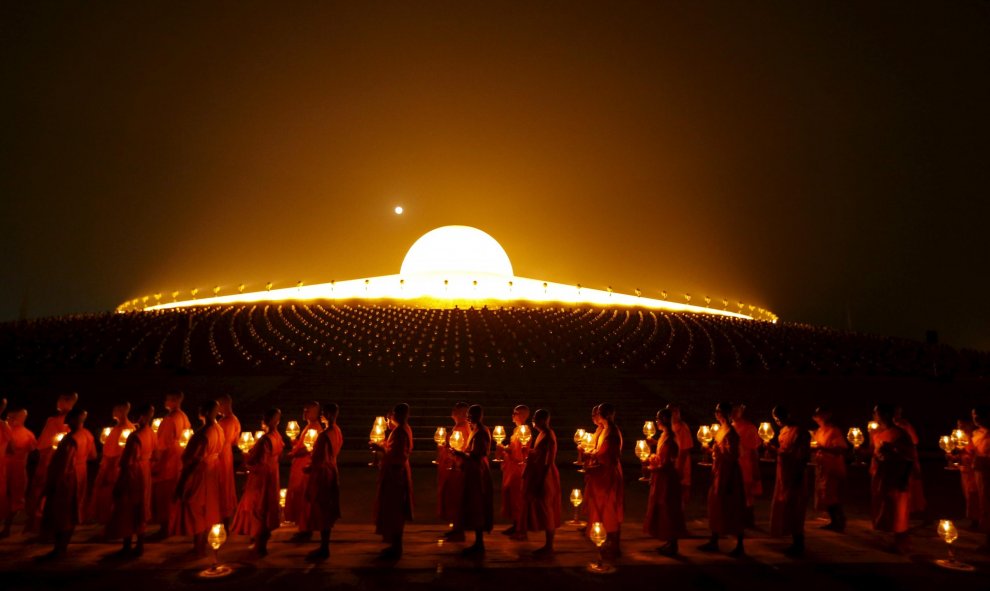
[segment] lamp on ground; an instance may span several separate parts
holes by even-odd
[[[854,449],[853,453],[855,458],[854,465],[862,466],[866,464],[858,456],[858,451],[860,447],[864,442],[864,437],[862,431],[857,427],[851,427],[847,433],[847,439]]]
[[[506,437],[506,433],[504,427],[500,425],[494,427],[492,432],[492,436],[498,445],[502,444]],[[496,456],[493,462],[500,463],[503,461],[500,457]]]
[[[647,461],[650,455],[649,443],[645,439],[636,441],[635,452],[636,456],[639,458],[642,464],[642,474],[638,481],[642,482],[650,482],[647,471]]]
[[[612,565],[605,564],[602,549],[604,543],[607,537],[604,524],[601,522],[595,522],[589,526],[589,537],[599,550],[599,557],[597,562],[588,563],[587,571],[597,574],[607,574],[612,573],[616,570]]]
[[[285,433],[289,438],[290,440],[294,441],[300,432],[300,427],[297,421],[292,420],[288,422],[286,426]]]
[[[952,543],[958,538],[958,531],[951,520],[940,520],[937,529],[939,535],[946,543],[948,547],[948,558],[934,560],[935,564],[943,568],[953,570],[970,572],[975,570],[974,566],[963,562],[957,561],[954,556]]]
[[[758,434],[764,445],[764,454],[760,461],[772,462],[770,455],[769,443],[774,437],[775,433],[770,423],[768,422],[761,422],[758,429]]]
[[[587,526],[587,522],[580,519],[579,512],[579,508],[583,501],[583,494],[581,489],[575,488],[570,493],[569,499],[574,508],[574,512],[573,519],[566,522],[565,525],[573,526],[579,529]]]
[[[214,551],[214,561],[210,568],[200,572],[199,575],[202,578],[218,578],[228,576],[234,572],[234,568],[230,565],[219,563],[218,553],[220,548],[225,542],[227,538],[227,533],[222,523],[218,523],[211,526],[207,539],[210,546]]]

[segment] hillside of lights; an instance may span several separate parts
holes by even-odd
[[[166,310],[202,306],[283,302],[334,301],[360,302],[393,301],[433,308],[474,307],[520,303],[583,305],[614,307],[634,307],[675,312],[687,312],[777,322],[777,315],[760,307],[721,300],[722,308],[710,306],[714,302],[706,296],[704,305],[691,304],[691,295],[684,294],[685,303],[642,296],[638,289],[636,294],[616,293],[610,287],[604,290],[515,276],[508,254],[495,239],[481,230],[466,226],[444,226],[425,233],[410,247],[397,274],[309,285],[299,284],[291,287],[275,289],[269,283],[263,291],[244,292],[242,286],[236,293],[224,295],[219,287],[214,288],[212,297],[198,297],[198,290],[189,291],[189,299],[179,299],[180,291],[172,292],[172,301],[162,303],[162,293],[131,299],[117,307],[117,312]]]

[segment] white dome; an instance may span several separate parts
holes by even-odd
[[[400,274],[404,276],[421,275],[459,276],[478,274],[512,277],[513,271],[509,258],[498,242],[487,233],[472,227],[452,225],[434,229],[420,237],[409,249],[402,263]]]

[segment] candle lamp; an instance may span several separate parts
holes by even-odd
[[[530,428],[526,425],[520,425],[517,430],[517,434],[519,442],[524,446],[528,445],[531,439],[532,433]]]
[[[580,519],[579,512],[579,508],[583,501],[583,494],[581,489],[575,488],[570,493],[569,499],[574,508],[574,512],[573,519],[566,522],[566,525],[573,526],[579,529],[587,526],[587,522]]]
[[[227,535],[224,525],[220,522],[211,526],[209,531],[207,540],[214,553],[214,562],[209,568],[199,573],[199,577],[209,579],[220,578],[228,576],[234,572],[233,565],[219,564],[219,550],[226,541]]]
[[[594,434],[586,431],[582,439],[581,451],[582,449],[582,459],[581,463],[582,467],[577,471],[584,474],[585,470],[584,465],[587,460],[583,456],[585,454],[594,453]]]
[[[817,449],[819,445],[816,436],[816,431],[814,430],[809,430],[810,440],[810,447],[813,449]]]
[[[286,503],[287,493],[287,489],[282,487],[279,491],[280,522],[285,524],[284,513]]]
[[[130,429],[123,429],[118,439],[117,443],[119,447],[124,447],[128,438],[134,430]]]
[[[440,450],[444,443],[446,439],[446,429],[440,425],[435,431],[433,439],[437,446],[437,459],[432,460],[432,464],[438,464]]]
[[[384,417],[377,417],[374,423],[369,437],[371,442],[378,446],[382,445],[385,439],[385,425],[383,421],[380,425],[377,418],[381,418],[384,422]],[[377,467],[379,456],[377,449],[372,449],[373,460],[367,465],[370,467]]]
[[[286,425],[285,433],[292,442],[297,438],[300,433],[300,427],[297,421],[291,420]]]
[[[939,438],[939,446],[946,455],[947,464],[945,468],[947,470],[959,470],[959,462],[957,458],[953,453],[955,451],[956,447],[951,435],[944,435]]]
[[[869,421],[867,425],[868,430],[868,434],[872,436],[873,433],[879,429],[879,423],[876,421]]]
[[[763,422],[759,424],[758,435],[764,444],[764,454],[760,461],[769,462],[775,461],[771,458],[769,445],[775,435],[772,425],[768,422]]]
[[[961,450],[969,445],[970,441],[969,437],[963,429],[956,429],[951,432],[950,439],[955,449]]]
[[[699,426],[696,436],[703,447],[708,447],[714,438],[710,426],[706,425]],[[703,460],[699,461],[699,465],[704,466],[710,466],[713,464],[703,456]]]
[[[599,550],[598,562],[589,563],[587,567],[587,571],[597,574],[609,574],[615,572],[615,567],[605,563],[602,548],[607,536],[603,522],[595,522],[589,526],[589,537]]]
[[[502,444],[506,437],[506,433],[504,427],[500,425],[494,427],[492,432],[492,436],[498,445]],[[503,461],[502,458],[497,455],[493,462],[500,463]]]
[[[155,418],[152,422],[152,428],[153,432],[157,434],[159,428],[161,424],[163,419],[161,418]]]
[[[373,426],[376,427],[381,427],[383,432],[387,426],[387,422],[384,416],[376,416]]]
[[[584,428],[578,428],[575,432],[573,438],[578,454],[578,458],[572,463],[575,465],[582,465],[582,456],[583,452],[582,447],[583,439],[586,432]]]
[[[100,437],[100,443],[105,445],[106,442],[112,430],[112,427],[107,427],[101,430]]]
[[[56,449],[60,443],[64,438],[66,434],[63,431],[62,433],[58,433],[54,435],[52,442],[52,449]]]
[[[948,559],[938,559],[934,561],[937,566],[951,570],[970,572],[975,570],[974,566],[963,562],[957,561],[954,556],[953,548],[952,544],[958,539],[958,531],[951,520],[940,520],[937,529],[939,536],[946,542],[948,549]]]
[[[853,447],[853,455],[856,460],[853,464],[861,466],[866,464],[858,456],[858,451],[860,447],[864,442],[864,437],[862,431],[857,427],[851,427],[847,433],[847,439]]]
[[[461,431],[455,430],[451,435],[449,439],[449,443],[451,447],[455,450],[459,451],[463,451],[463,447],[466,442]]]
[[[635,453],[642,463],[642,474],[638,481],[642,482],[650,482],[647,470],[647,461],[650,455],[650,449],[647,440],[638,440],[635,447]]]
[[[718,423],[712,423],[714,424],[710,425],[710,429],[712,433],[714,439],[714,435],[720,430],[720,424]]]
[[[642,430],[647,439],[653,438],[656,433],[656,429],[654,421],[649,420],[644,423]]]
[[[255,442],[254,435],[250,432],[242,432],[237,443],[238,448],[240,449],[242,453],[247,454],[253,446]]]
[[[191,429],[184,429],[181,433],[178,440],[179,446],[184,449],[188,444],[192,437],[195,432]]]

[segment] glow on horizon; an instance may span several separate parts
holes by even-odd
[[[149,297],[132,299],[118,307],[116,311],[177,309],[187,307],[267,302],[336,300],[341,301],[396,301],[421,304],[429,307],[482,306],[491,304],[524,303],[638,307],[676,312],[702,313],[745,319],[758,319],[776,322],[777,316],[761,308],[750,306],[751,315],[742,313],[746,306],[739,305],[739,312],[652,298],[629,294],[514,276],[510,260],[496,240],[483,231],[466,226],[445,226],[426,233],[408,250],[399,274],[266,290],[160,303],[160,293],[153,305],[147,305]]]

